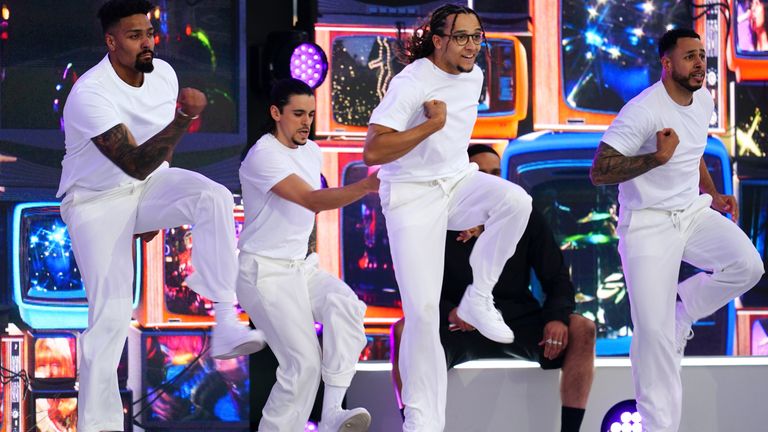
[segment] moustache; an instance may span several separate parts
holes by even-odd
[[[137,58],[139,58],[145,55],[146,54],[150,54],[153,59],[154,57],[154,52],[151,50],[143,50],[139,55],[138,53]]]

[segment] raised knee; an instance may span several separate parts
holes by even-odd
[[[345,315],[355,321],[359,321],[361,325],[367,308],[365,304],[357,298],[357,296],[353,294],[348,295],[333,293],[331,293],[326,296],[326,306],[330,309],[328,313]]]

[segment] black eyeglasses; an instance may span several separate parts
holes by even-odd
[[[466,34],[462,33],[460,34],[453,34],[451,35],[443,34],[440,36],[448,37],[454,40],[455,43],[459,46],[465,46],[469,41],[471,39],[474,45],[478,45],[478,46],[482,43],[484,39],[484,35],[482,33],[470,34]]]

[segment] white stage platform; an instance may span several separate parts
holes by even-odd
[[[536,363],[513,360],[468,362],[449,372],[449,387],[446,432],[558,432],[560,427],[559,371],[541,371]],[[680,432],[705,432],[768,431],[768,357],[686,357],[683,363],[684,409]],[[401,430],[401,420],[392,389],[389,363],[361,363],[348,394],[347,406],[364,406],[372,413],[373,422],[370,432],[391,432]],[[596,363],[595,379],[582,428],[582,432],[598,432],[606,411],[617,402],[634,397],[629,359],[625,358],[599,358]]]

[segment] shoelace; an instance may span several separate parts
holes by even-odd
[[[485,302],[485,306],[487,310],[492,312],[494,317],[496,321],[504,322],[503,317],[500,311],[496,308],[492,297],[488,297]]]

